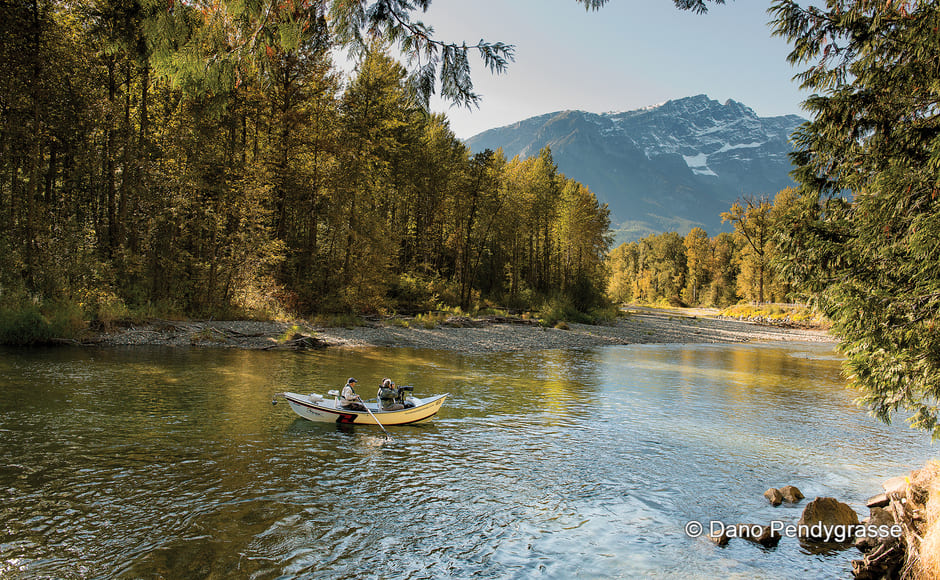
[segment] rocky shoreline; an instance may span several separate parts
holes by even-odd
[[[717,317],[717,311],[705,309],[660,309],[630,306],[625,315],[610,325],[592,325],[568,323],[566,329],[546,328],[520,317],[451,317],[431,329],[402,317],[392,321],[373,321],[364,326],[347,327],[317,327],[303,321],[281,322],[235,321],[152,321],[145,324],[128,325],[93,333],[78,342],[87,345],[110,346],[155,346],[266,349],[289,349],[324,347],[360,348],[371,347],[401,347],[456,351],[474,353],[584,348],[608,345],[672,343],[736,343],[758,341],[793,341],[834,342],[824,330],[796,329]]]
[[[784,537],[797,538],[807,555],[822,551],[857,549],[862,557],[852,560],[852,576],[859,580],[933,579],[940,577],[940,463],[929,460],[925,467],[885,481],[882,486],[883,492],[865,501],[870,514],[863,518],[849,505],[830,497],[817,497],[805,505],[798,522],[791,523],[775,520],[769,524],[726,524],[722,522],[709,522],[707,538],[717,546],[725,547],[736,537],[769,548],[775,548]],[[795,505],[802,503],[804,496],[796,486],[788,485],[779,489],[770,488],[763,495],[775,508],[784,503]],[[698,537],[706,528],[699,522],[690,522],[686,529],[692,537]]]
[[[720,317],[716,309],[660,309],[632,306],[615,323],[598,326],[568,323],[565,328],[547,328],[521,317],[451,317],[428,329],[420,321],[406,317],[368,322],[361,327],[319,327],[303,321],[155,321],[94,332],[78,342],[84,345],[108,347],[143,346],[229,348],[264,350],[277,349],[396,347],[433,349],[475,353],[585,348],[621,344],[655,344],[732,343],[789,341],[831,343],[835,341],[825,330],[800,328]],[[852,509],[831,498],[817,498],[807,506],[795,529],[813,529],[813,525],[869,529],[897,526],[903,533],[880,536],[851,538],[841,546],[858,548],[862,558],[853,561],[853,575],[860,579],[901,577],[918,567],[922,578],[940,572],[940,564],[933,559],[940,557],[940,508],[936,507],[940,469],[936,464],[928,464],[928,469],[916,470],[908,476],[885,482],[885,492],[868,500],[869,516],[860,520]],[[780,532],[767,525],[737,524],[707,537],[720,547],[739,537],[772,549],[781,539]],[[783,502],[798,504],[803,498],[798,489],[787,487],[769,490],[763,495],[775,506]],[[849,519],[834,519],[832,513],[842,516],[851,511]],[[819,508],[819,502],[834,503]],[[815,540],[801,537],[801,543]]]

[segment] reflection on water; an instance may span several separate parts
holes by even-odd
[[[786,537],[775,550],[735,541],[723,549],[682,533],[686,521],[796,522],[800,508],[769,506],[761,494],[766,488],[795,483],[809,498],[826,495],[844,499],[859,511],[884,479],[920,465],[933,454],[925,438],[903,426],[885,427],[858,410],[839,379],[839,361],[829,346],[655,345],[576,351],[472,355],[402,349],[292,353],[147,349],[1,351],[0,365],[0,488],[7,499],[0,507],[0,577],[332,577],[631,577],[847,578],[857,551],[813,554]],[[446,406],[431,424],[391,428],[391,442],[377,428],[316,424],[295,417],[286,405],[269,404],[276,391],[322,392],[343,385],[347,376],[357,376],[364,396],[386,376],[416,387],[417,396],[451,392]]]

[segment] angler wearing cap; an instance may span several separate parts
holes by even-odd
[[[357,384],[357,380],[354,378],[349,378],[346,384],[342,390],[340,402],[340,407],[347,410],[362,411],[367,410],[360,398],[355,392],[354,388]]]

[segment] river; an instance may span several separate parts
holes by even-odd
[[[761,494],[768,488],[794,484],[808,497],[835,496],[866,516],[865,499],[879,491],[883,480],[921,466],[935,454],[927,437],[902,425],[883,426],[856,407],[839,374],[839,358],[830,344],[750,344],[746,345],[651,345],[482,355],[411,349],[331,350],[299,353],[198,349],[145,348],[0,350],[0,578],[631,578],[848,578],[858,550],[817,550],[787,536],[773,550],[735,539],[724,549],[684,533],[687,523],[796,523],[804,505],[771,507]],[[296,417],[285,403],[270,405],[276,391],[320,392],[339,387],[353,375],[368,395],[384,376],[415,387],[418,396],[450,392],[446,406],[430,424],[390,428],[390,443],[377,428],[315,424]]]

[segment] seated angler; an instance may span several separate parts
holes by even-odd
[[[386,377],[379,388],[377,397],[382,411],[394,411],[404,409],[404,405],[397,401],[399,398],[399,391],[393,381]]]
[[[357,382],[355,378],[349,378],[346,384],[342,390],[340,401],[340,407],[345,410],[364,411],[368,410],[361,401],[361,398],[355,393],[354,389]]]

